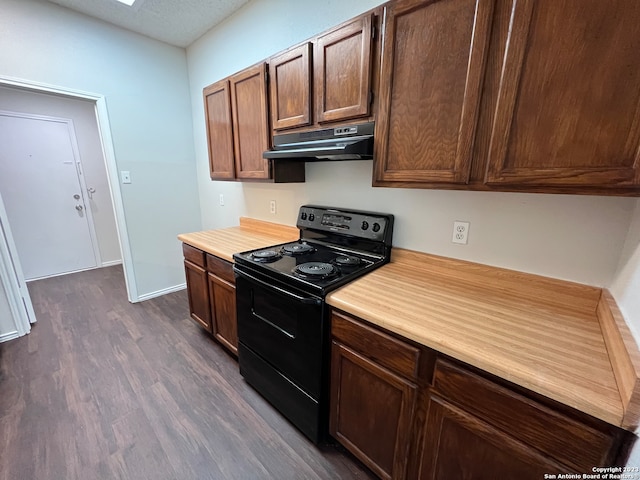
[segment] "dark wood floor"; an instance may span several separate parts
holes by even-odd
[[[111,267],[33,282],[29,286],[38,320],[30,335],[0,345],[0,480],[143,479],[331,479],[374,478],[369,472],[350,456],[335,447],[316,448],[241,379],[235,360],[188,318],[186,292],[180,292],[132,305],[127,300],[121,267]]]

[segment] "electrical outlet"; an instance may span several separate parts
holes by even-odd
[[[219,204],[220,206],[224,206],[224,196],[223,194],[219,194]]]
[[[452,242],[458,244],[462,244],[466,245],[468,242],[468,235],[470,226],[470,222],[455,221],[453,231]]]
[[[276,202],[275,200],[271,200],[269,206],[271,215],[272,214],[276,214]]]

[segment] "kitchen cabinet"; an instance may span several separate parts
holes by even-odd
[[[207,273],[205,267],[205,257],[203,252],[183,243],[184,263],[190,314],[190,316],[195,322],[209,331],[211,330],[210,307],[207,280]]]
[[[204,328],[210,333],[226,348],[237,357],[237,346],[238,348],[235,294],[235,281],[232,264],[226,261],[183,243],[183,249],[185,269],[187,284],[187,294],[189,302],[190,316],[197,324]]]
[[[208,282],[211,311],[211,320],[212,332],[215,338],[236,356],[238,353],[238,346],[235,289],[235,282],[232,264],[216,257],[208,254],[207,258]]]
[[[640,185],[640,21],[640,5],[636,0],[588,1],[519,0],[514,4],[509,36],[502,63],[502,80],[495,105],[496,112],[491,137],[486,181],[490,184],[626,187]]]
[[[470,173],[473,143],[476,133],[477,118],[491,25],[494,0],[450,0],[444,1],[422,0],[405,0],[390,3],[386,8],[386,14],[380,85],[380,97],[375,135],[376,158],[374,172],[374,184],[379,185],[396,182],[411,184],[430,183],[467,183]]]
[[[492,479],[496,478],[541,479],[546,474],[591,472],[591,467],[623,464],[630,433],[474,368],[462,364],[432,350],[396,336],[356,318],[334,310],[331,317],[332,354],[330,394],[330,434],[381,478],[447,480],[454,478]]]
[[[474,478],[481,479],[505,478],[534,479],[544,478],[544,473],[588,473],[593,466],[614,465],[622,432],[601,422],[595,422],[583,415],[571,416],[542,404],[535,400],[447,360],[439,359],[436,364],[433,384],[428,396],[428,413],[423,432],[424,441],[420,454],[418,479]]]
[[[368,327],[352,318],[333,311],[331,320],[332,344],[331,364],[330,433],[342,444],[381,478],[388,479],[405,478],[410,442],[410,430],[413,422],[418,388],[416,381],[421,362],[419,349]]]
[[[375,143],[374,186],[614,195],[640,195],[640,15],[640,4],[633,0],[555,2],[551,0],[400,0],[387,3]]]
[[[312,123],[311,112],[311,101],[312,89],[311,76],[312,44],[308,42],[300,46],[288,50],[270,59],[269,63],[271,104],[272,108],[272,129],[277,130],[305,126]]]
[[[279,183],[304,181],[304,164],[284,161],[272,164],[262,156],[263,152],[269,149],[271,136],[267,90],[266,63],[260,63],[213,84],[203,90],[209,155],[210,176],[212,180],[259,180]]]
[[[272,114],[272,126],[275,133],[288,129],[323,125],[327,123],[362,118],[371,116],[373,53],[373,40],[374,24],[377,18],[374,14],[368,13],[350,21],[313,39],[270,58],[270,83]]]

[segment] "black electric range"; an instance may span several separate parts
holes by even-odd
[[[301,237],[296,241],[235,254],[236,296],[238,327],[240,372],[246,380],[312,441],[319,443],[328,439],[329,312],[324,300],[327,293],[387,263],[390,258],[394,216],[387,214],[309,205],[300,207],[297,223]]]

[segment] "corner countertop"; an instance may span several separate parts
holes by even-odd
[[[603,289],[509,270],[403,250],[395,249],[391,262],[329,294],[326,299],[330,305],[414,341],[617,426],[625,426],[625,405],[622,399],[597,312]]]

